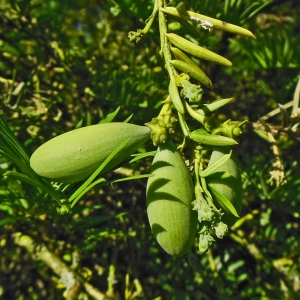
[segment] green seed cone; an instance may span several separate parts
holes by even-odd
[[[228,199],[235,208],[238,214],[240,214],[242,206],[243,193],[242,188],[242,179],[235,160],[232,154],[230,158],[224,165],[218,168],[217,172],[220,174],[226,171],[230,176],[230,177],[222,179],[207,177],[206,181],[209,187],[211,186]],[[214,198],[214,202],[217,208],[222,208],[222,212],[225,214],[222,217],[222,221],[230,227],[239,219],[233,215],[221,202]],[[209,166],[226,154],[230,153],[230,149],[227,147],[214,147],[214,150],[211,156],[208,166]]]
[[[193,245],[196,233],[197,225],[197,213],[193,211],[191,203],[194,199],[194,189],[192,179],[190,173],[185,164],[181,156],[172,142],[169,140],[164,144],[160,145],[158,153],[155,155],[150,172],[155,175],[148,178],[146,197],[148,218],[153,233],[161,247],[169,254],[175,256],[181,256],[188,252]]]
[[[114,168],[122,162],[132,154],[150,138],[150,130],[148,127],[125,123],[121,123],[113,122],[89,126],[73,130],[52,139],[40,146],[33,154],[30,159],[31,168],[39,175],[54,181],[69,183],[81,181],[90,176],[111,153],[117,147],[123,142],[129,138],[130,140],[125,146],[109,163],[102,172],[102,174]]]

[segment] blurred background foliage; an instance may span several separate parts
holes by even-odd
[[[244,206],[241,219],[226,238],[217,242],[206,255],[198,255],[196,241],[192,254],[176,259],[170,257],[160,248],[151,234],[145,209],[145,180],[138,180],[104,188],[95,188],[68,214],[60,216],[56,203],[38,193],[37,189],[1,175],[0,188],[0,299],[102,299],[109,297],[116,299],[300,299],[299,218],[300,184],[298,114],[297,107],[291,111],[297,100],[296,86],[300,76],[300,2],[291,0],[258,1],[242,0],[181,1],[172,1],[172,5],[191,10],[248,28],[257,36],[255,40],[213,30],[210,34],[199,27],[200,39],[196,40],[182,27],[170,20],[170,29],[232,60],[235,67],[231,69],[197,61],[215,84],[215,91],[205,91],[204,101],[209,102],[217,98],[234,97],[234,101],[218,114],[219,119],[250,120],[235,150],[240,164],[244,181]],[[132,123],[144,124],[157,115],[162,101],[167,94],[168,80],[159,56],[159,35],[157,23],[139,44],[130,43],[127,37],[128,32],[143,27],[153,8],[153,1],[117,1],[0,0],[0,88],[1,110],[16,136],[30,154],[41,144],[52,137],[72,129],[82,120],[85,125],[98,123],[101,118],[121,106],[117,120],[122,121],[133,113]],[[19,239],[20,233],[27,236],[27,240],[54,254],[59,263],[65,263],[88,284],[72,298],[72,292],[64,293],[73,280],[56,272],[46,259],[32,255],[33,250]],[[108,174],[112,178],[148,172],[151,160],[147,159],[120,173]],[[271,186],[270,175],[274,170],[277,150],[287,183]],[[1,174],[16,168],[5,157],[0,157]],[[145,147],[149,150],[155,150],[150,141]],[[278,104],[284,106],[279,111]]]

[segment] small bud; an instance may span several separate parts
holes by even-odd
[[[60,214],[63,215],[67,213],[69,213],[70,210],[69,205],[67,205],[63,204],[60,208]]]
[[[200,234],[199,239],[199,249],[201,253],[202,253],[206,252],[211,245],[214,240],[212,236],[208,233],[208,231],[207,230],[206,234]]]
[[[221,222],[219,222],[215,227],[215,232],[218,238],[222,239],[227,233],[228,231],[228,227],[225,223]]]
[[[203,94],[204,93],[201,87],[197,85],[193,84],[186,80],[182,80],[181,84],[183,87],[183,88],[180,93],[181,96],[187,99],[192,104],[198,104],[201,102]]]

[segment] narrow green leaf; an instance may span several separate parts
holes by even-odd
[[[211,175],[216,172],[217,172],[218,169],[228,161],[231,156],[232,152],[231,150],[230,153],[222,156],[221,158],[212,164],[203,171],[200,174],[201,177],[206,177]]]
[[[257,2],[253,2],[253,3],[249,5],[246,9],[245,8],[243,12],[240,16],[240,22],[241,24],[246,20],[244,19],[248,19],[249,15],[251,15],[253,10],[257,8],[256,7],[260,4]]]
[[[157,150],[153,151],[152,151],[144,153],[137,154],[131,155],[135,157],[133,158],[128,162],[130,163],[134,162],[143,158],[150,156],[154,156],[157,152]]]
[[[207,145],[216,146],[230,146],[238,144],[234,139],[228,137],[216,135],[213,135],[209,134],[202,129],[198,129],[198,130],[193,131],[190,136],[190,138],[196,142]]]
[[[216,190],[213,186],[214,185],[209,184],[208,185],[216,199],[222,203],[234,216],[239,217],[239,216],[236,210],[229,200],[223,195]]]
[[[74,200],[70,200],[71,198],[74,194],[69,198],[69,202],[73,201],[72,205],[71,203],[71,208],[75,206],[74,205],[81,199],[81,197],[94,187],[100,183],[105,182],[105,179],[103,178],[101,178],[95,181],[91,184],[87,186],[87,187],[83,189],[81,187],[76,191],[80,190],[80,194],[79,192]]]
[[[225,0],[224,9],[224,14],[227,15],[228,15],[230,8],[231,5],[230,4],[231,1],[229,0]]]
[[[63,196],[63,195],[60,196],[50,184],[48,186],[48,183],[43,181],[43,179],[40,179],[40,181],[38,181],[24,174],[18,172],[12,171],[8,171],[4,173],[4,175],[26,183],[36,187],[37,188],[39,188],[50,195],[61,205],[61,201],[60,201]]]
[[[253,132],[255,133],[261,138],[267,142],[270,143],[270,142],[269,138],[265,132],[259,129],[254,129]]]
[[[123,121],[123,123],[128,123],[131,119],[133,116],[133,114],[130,115],[130,116]]]
[[[264,3],[256,9],[246,17],[245,15],[245,19],[241,21],[244,22],[245,22],[249,20],[255,16],[257,14],[263,9],[270,4],[271,4],[275,1],[273,0],[269,0],[271,1],[268,1]]]
[[[130,140],[128,137],[128,139],[121,143],[105,160],[98,168],[82,185],[70,196],[69,201],[70,202],[72,202],[75,198],[76,200],[78,196],[82,194],[82,193],[91,183],[96,177],[105,167],[125,146],[129,141]],[[71,207],[72,207],[76,204],[74,203],[72,203]]]
[[[142,175],[138,175],[122,178],[110,181],[107,181],[106,184],[108,184],[113,183],[126,181],[138,179],[147,178],[154,176],[154,174],[144,174]]]
[[[200,176],[201,187],[203,190],[206,197],[205,197],[206,199],[212,207],[216,207],[215,206],[213,202],[213,199],[211,195],[211,194],[207,188],[207,186],[205,178],[201,177]]]
[[[112,122],[114,118],[115,118],[118,113],[120,109],[120,105],[115,111],[106,115],[107,116],[103,118],[99,123],[100,124],[104,123],[108,123]]]
[[[21,145],[14,135],[14,134],[6,122],[2,114],[0,112],[0,135],[3,137],[6,147],[13,153],[20,156],[23,160],[29,163],[29,157],[23,146]]]
[[[81,128],[83,124],[83,119],[82,119],[76,124],[75,129]]]
[[[205,104],[197,110],[200,113],[207,116],[211,114],[220,108],[226,105],[233,100],[233,98],[230,98],[226,99],[222,99],[214,101],[213,102],[209,104]]]
[[[208,176],[211,179],[218,179],[222,180],[223,179],[232,178],[232,175],[227,172],[221,171],[223,172],[216,172]]]
[[[44,190],[45,190],[45,187],[40,184],[40,183],[33,179],[29,177],[28,176],[18,172],[12,171],[8,171],[4,173],[4,176],[7,176],[15,179],[24,182],[41,189]]]

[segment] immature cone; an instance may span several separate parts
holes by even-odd
[[[188,252],[193,245],[196,233],[197,223],[197,213],[193,211],[191,203],[194,199],[194,189],[192,179],[183,159],[172,142],[169,140],[164,144],[160,145],[157,153],[154,158],[151,169],[151,173],[155,176],[148,178],[146,197],[147,203],[147,213],[152,231],[158,242],[167,253],[174,256],[181,256]]]
[[[39,175],[54,181],[68,183],[82,181],[89,177],[119,145],[129,139],[129,140],[122,150],[113,158],[103,170],[101,174],[106,172],[114,168],[125,160],[147,141],[150,137],[150,130],[146,127],[133,124],[117,122],[99,124],[76,129],[56,137],[41,145],[32,155],[30,159],[30,167]]]
[[[175,132],[173,128],[174,124],[177,120],[170,110],[160,115],[157,117],[152,119],[152,121],[145,124],[146,126],[150,128],[151,132],[151,138],[153,142],[154,145],[156,146],[162,143],[165,143],[169,136]]]
[[[218,168],[217,173],[221,174],[228,173],[228,177],[223,179],[210,177],[207,178],[206,181],[209,187],[212,187],[216,190],[221,194],[227,198],[234,207],[238,214],[240,214],[242,206],[243,193],[242,188],[242,181],[240,173],[235,159],[231,156],[229,160],[224,164]],[[224,204],[217,199],[212,191],[214,198],[214,202],[217,208],[222,208],[223,215],[221,220],[230,227],[236,222],[238,218],[233,215]],[[227,147],[214,147],[214,150],[211,156],[208,166],[209,166],[226,154],[230,153],[230,149]]]

